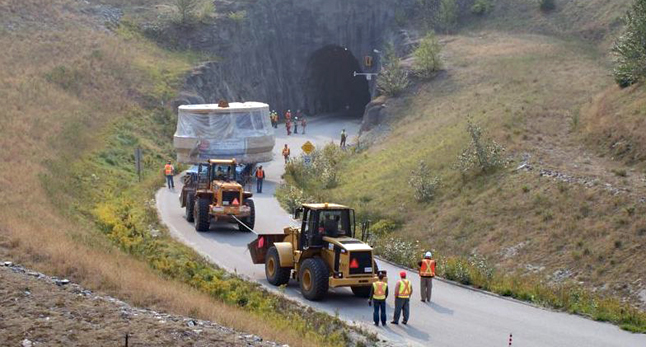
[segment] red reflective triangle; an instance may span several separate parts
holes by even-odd
[[[354,258],[351,260],[350,267],[351,268],[355,269],[359,267],[359,264],[356,258]]]
[[[235,198],[232,203],[233,206],[239,206],[239,202],[237,198]]]

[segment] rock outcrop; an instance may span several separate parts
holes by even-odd
[[[345,110],[361,115],[375,90],[375,79],[368,80],[363,76],[354,76],[353,72],[376,72],[379,68],[379,52],[385,41],[395,33],[395,11],[404,11],[412,0],[259,0],[250,6],[236,3],[215,2],[218,13],[240,13],[244,10],[244,15],[222,17],[212,24],[195,27],[178,35],[177,44],[183,47],[212,53],[222,59],[198,66],[187,79],[179,103],[214,102],[221,98],[238,101],[254,100],[268,103],[279,112],[301,108],[309,114]],[[373,63],[367,66],[364,60],[366,56],[372,57]]]

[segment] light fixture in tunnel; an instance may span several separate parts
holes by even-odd
[[[355,71],[354,70],[353,75],[354,77],[359,76],[366,76],[366,80],[371,82],[372,76],[376,76],[379,74],[377,73],[359,73]]]

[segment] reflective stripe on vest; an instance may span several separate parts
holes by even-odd
[[[424,277],[434,277],[435,275],[435,260],[427,259],[423,259],[422,262],[419,274]]]
[[[412,287],[410,281],[403,279],[405,280],[402,280],[398,281],[399,291],[399,298],[410,298],[411,293],[412,291]]]
[[[165,174],[168,175],[172,175],[173,167],[172,165],[168,164],[166,164],[165,167]]]
[[[373,283],[373,299],[376,300],[384,300],[386,299],[386,295],[387,283],[379,281]]]

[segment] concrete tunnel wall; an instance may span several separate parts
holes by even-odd
[[[202,26],[182,36],[181,44],[188,48],[208,51],[222,58],[216,62],[210,62],[196,68],[186,81],[179,103],[194,103],[215,102],[221,98],[238,101],[254,100],[269,103],[271,108],[282,113],[288,109],[295,110],[301,108],[310,113],[333,111],[337,102],[347,102],[348,97],[359,99],[367,103],[374,88],[375,80],[368,82],[361,76],[344,80],[345,85],[349,83],[352,87],[340,90],[340,84],[329,86],[318,86],[310,79],[336,73],[340,67],[344,73],[351,73],[348,69],[361,68],[356,72],[374,72],[378,70],[379,56],[372,51],[382,47],[386,37],[392,33],[396,8],[412,0],[259,0],[246,8],[247,16],[242,22],[224,19],[213,25]],[[351,55],[345,57],[345,65],[321,64],[321,55],[330,54],[329,49],[339,47]],[[363,57],[369,55],[375,57],[375,63],[370,69],[363,66]],[[361,114],[364,110],[351,103],[354,113]],[[316,93],[328,93],[318,97]],[[348,60],[352,55],[356,61]],[[228,10],[219,6],[218,10]]]

